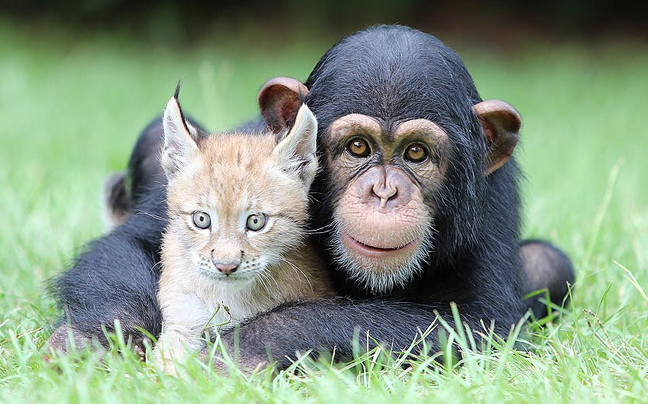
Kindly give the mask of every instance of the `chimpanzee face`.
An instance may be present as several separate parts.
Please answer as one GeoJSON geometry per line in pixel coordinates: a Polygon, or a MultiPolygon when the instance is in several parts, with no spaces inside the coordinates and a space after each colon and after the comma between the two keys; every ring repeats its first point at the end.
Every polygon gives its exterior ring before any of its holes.
{"type": "Polygon", "coordinates": [[[323,252],[346,277],[372,293],[386,293],[409,282],[429,265],[424,264],[436,254],[450,254],[475,239],[483,214],[483,198],[487,176],[507,162],[517,143],[520,117],[513,107],[502,101],[482,101],[466,68],[454,52],[432,36],[401,27],[386,27],[372,30],[367,36],[362,32],[353,35],[353,40],[342,40],[323,56],[305,85],[291,78],[275,78],[263,87],[259,96],[260,106],[268,126],[277,131],[289,126],[303,95],[319,122],[318,146],[321,170],[313,186],[314,226],[318,232],[324,232],[323,252]]]}
{"type": "Polygon", "coordinates": [[[398,285],[402,285],[420,270],[422,262],[433,247],[431,230],[436,209],[433,198],[424,198],[422,190],[427,194],[440,193],[449,158],[449,138],[443,129],[425,118],[392,123],[361,114],[349,114],[335,121],[331,126],[320,148],[331,183],[347,185],[336,190],[341,193],[333,210],[333,230],[329,245],[336,263],[347,271],[351,277],[375,292],[389,290],[398,285]]]}

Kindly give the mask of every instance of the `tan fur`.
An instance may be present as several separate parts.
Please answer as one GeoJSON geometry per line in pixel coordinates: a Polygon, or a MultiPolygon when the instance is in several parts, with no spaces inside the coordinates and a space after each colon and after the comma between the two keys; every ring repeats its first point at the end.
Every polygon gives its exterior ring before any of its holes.
{"type": "Polygon", "coordinates": [[[333,295],[325,270],[308,243],[305,230],[308,218],[308,189],[313,178],[305,177],[275,154],[275,135],[216,134],[198,140],[198,153],[192,155],[187,164],[171,176],[168,191],[169,223],[163,238],[162,257],[162,272],[158,297],[163,317],[163,331],[155,351],[157,361],[174,374],[173,364],[163,359],[182,360],[189,350],[199,349],[203,330],[207,328],[230,327],[285,302],[303,299],[317,299],[333,295]],[[269,218],[265,227],[258,233],[247,231],[245,226],[248,215],[263,212],[269,218]],[[242,259],[239,268],[229,276],[220,275],[212,263],[216,261],[224,262],[238,257],[242,259]],[[199,229],[193,223],[191,213],[203,210],[211,215],[212,229],[199,229]]]}

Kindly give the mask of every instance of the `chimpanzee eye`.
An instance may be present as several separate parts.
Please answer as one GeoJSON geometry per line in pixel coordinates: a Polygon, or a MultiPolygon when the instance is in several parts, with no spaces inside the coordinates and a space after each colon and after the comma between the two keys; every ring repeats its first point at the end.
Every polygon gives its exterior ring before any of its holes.
{"type": "Polygon", "coordinates": [[[356,137],[352,139],[346,144],[346,148],[349,153],[354,157],[363,158],[369,156],[371,150],[366,140],[365,139],[356,137]]]}
{"type": "Polygon", "coordinates": [[[422,145],[418,143],[414,143],[407,148],[404,155],[405,160],[416,163],[424,161],[428,157],[428,153],[426,149],[422,145]]]}
{"type": "Polygon", "coordinates": [[[211,223],[211,219],[209,214],[205,212],[201,211],[197,211],[192,214],[193,224],[194,222],[195,226],[201,229],[206,229],[210,227],[211,223]]]}
{"type": "Polygon", "coordinates": [[[264,214],[260,213],[261,214],[253,214],[249,216],[248,215],[246,226],[249,230],[256,231],[258,231],[264,228],[266,224],[266,217],[264,214]]]}

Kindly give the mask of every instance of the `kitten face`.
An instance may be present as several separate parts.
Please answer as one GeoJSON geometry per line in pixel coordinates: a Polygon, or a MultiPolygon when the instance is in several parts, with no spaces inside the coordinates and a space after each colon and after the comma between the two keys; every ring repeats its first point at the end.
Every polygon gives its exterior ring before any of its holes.
{"type": "Polygon", "coordinates": [[[299,246],[306,241],[305,227],[308,219],[308,192],[317,170],[316,143],[317,123],[312,113],[304,104],[299,110],[292,129],[280,141],[273,133],[254,135],[239,133],[207,136],[185,122],[177,100],[177,94],[168,102],[163,119],[165,139],[161,162],[169,181],[167,189],[168,221],[162,244],[162,268],[157,297],[163,317],[163,331],[155,350],[157,363],[168,366],[162,352],[169,352],[172,359],[182,358],[187,347],[193,350],[201,345],[200,337],[206,326],[229,327],[283,302],[305,297],[327,297],[334,295],[312,250],[299,246]]]}
{"type": "Polygon", "coordinates": [[[286,251],[293,249],[301,244],[307,220],[308,198],[308,187],[300,177],[292,173],[284,171],[272,152],[275,146],[274,136],[226,135],[213,135],[201,141],[199,154],[171,181],[168,190],[169,215],[170,219],[168,231],[184,247],[186,264],[208,278],[229,282],[250,279],[262,272],[269,265],[277,264],[286,251]],[[232,265],[237,267],[231,272],[221,270],[232,265]]]}
{"type": "Polygon", "coordinates": [[[169,222],[163,241],[163,266],[193,270],[206,278],[231,283],[253,279],[264,272],[267,267],[278,264],[286,252],[299,246],[305,238],[304,229],[308,219],[308,192],[317,170],[316,143],[317,123],[311,111],[304,104],[299,110],[293,127],[280,142],[275,134],[255,135],[241,133],[204,135],[185,122],[176,95],[167,104],[164,117],[165,146],[162,153],[161,162],[169,180],[167,195],[169,222]]]}

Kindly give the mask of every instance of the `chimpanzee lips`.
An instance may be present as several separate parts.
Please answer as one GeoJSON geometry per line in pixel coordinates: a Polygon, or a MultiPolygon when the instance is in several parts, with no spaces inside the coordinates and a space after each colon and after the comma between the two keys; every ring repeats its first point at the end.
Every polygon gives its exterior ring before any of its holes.
{"type": "Polygon", "coordinates": [[[420,239],[415,239],[407,243],[399,245],[395,247],[378,247],[369,245],[354,238],[344,231],[341,236],[344,243],[351,249],[365,256],[377,258],[383,258],[391,255],[403,253],[417,247],[420,239]]]}

